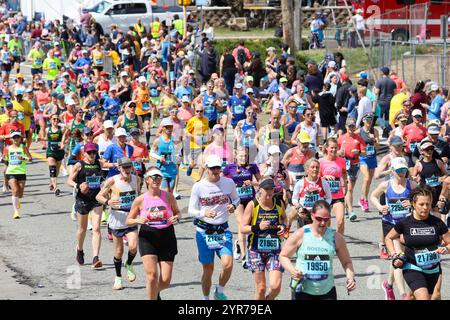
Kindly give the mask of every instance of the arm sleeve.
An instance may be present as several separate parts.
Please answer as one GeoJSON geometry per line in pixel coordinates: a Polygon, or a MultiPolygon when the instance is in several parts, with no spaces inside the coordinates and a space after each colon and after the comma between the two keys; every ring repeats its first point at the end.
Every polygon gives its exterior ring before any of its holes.
{"type": "Polygon", "coordinates": [[[196,218],[200,218],[204,217],[204,213],[202,211],[200,207],[199,200],[200,200],[198,188],[198,183],[195,183],[193,187],[189,203],[189,207],[188,212],[189,216],[196,218]]]}
{"type": "Polygon", "coordinates": [[[240,204],[240,199],[237,193],[237,191],[235,183],[230,179],[231,191],[232,189],[230,196],[232,204],[236,207],[240,204]]]}
{"type": "Polygon", "coordinates": [[[325,201],[331,204],[332,200],[331,190],[327,181],[326,180],[321,178],[322,184],[325,194],[325,201]]]}
{"type": "Polygon", "coordinates": [[[304,180],[302,179],[295,184],[292,197],[292,202],[294,206],[299,205],[299,195],[300,191],[303,187],[303,182],[304,180]]]}

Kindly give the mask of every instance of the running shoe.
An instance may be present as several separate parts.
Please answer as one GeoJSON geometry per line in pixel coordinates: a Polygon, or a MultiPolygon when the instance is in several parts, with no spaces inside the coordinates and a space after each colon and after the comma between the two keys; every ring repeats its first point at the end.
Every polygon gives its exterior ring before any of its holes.
{"type": "Polygon", "coordinates": [[[388,284],[386,280],[384,280],[382,284],[382,288],[385,294],[385,300],[396,300],[395,297],[394,291],[392,286],[389,288],[388,284]]]}
{"type": "Polygon", "coordinates": [[[107,234],[107,238],[109,241],[113,241],[113,237],[111,232],[108,232],[107,234]]]}
{"type": "Polygon", "coordinates": [[[102,263],[99,259],[97,255],[96,257],[93,258],[92,267],[93,269],[98,270],[103,268],[103,264],[102,263]]]}
{"type": "Polygon", "coordinates": [[[3,184],[2,191],[3,193],[7,193],[8,191],[8,189],[6,184],[7,183],[3,184]]]}
{"type": "Polygon", "coordinates": [[[60,176],[64,177],[68,176],[68,173],[65,167],[63,166],[61,166],[60,172],[60,176]]]}
{"type": "Polygon", "coordinates": [[[191,176],[193,169],[194,168],[188,167],[186,173],[187,176],[191,176]]]}
{"type": "Polygon", "coordinates": [[[180,200],[181,199],[181,195],[176,192],[173,193],[173,194],[176,200],[180,200]]]}
{"type": "Polygon", "coordinates": [[[57,188],[54,193],[55,195],[55,196],[59,197],[61,192],[60,189],[57,188]]]}
{"type": "Polygon", "coordinates": [[[116,276],[115,279],[113,287],[113,290],[122,290],[123,288],[122,282],[122,278],[116,276]]]}
{"type": "Polygon", "coordinates": [[[358,203],[358,204],[363,210],[364,206],[364,199],[360,199],[358,203]]]}
{"type": "Polygon", "coordinates": [[[361,207],[364,212],[369,212],[369,204],[368,200],[359,200],[362,201],[363,206],[361,207]]]}
{"type": "Polygon", "coordinates": [[[349,220],[352,222],[356,221],[357,217],[357,216],[354,212],[350,212],[352,213],[349,213],[349,220]]]}
{"type": "Polygon", "coordinates": [[[106,225],[109,217],[108,211],[107,213],[104,209],[102,213],[102,217],[101,221],[102,225],[106,225]]]}
{"type": "Polygon", "coordinates": [[[386,260],[389,259],[389,254],[385,245],[380,245],[380,259],[386,260]]]}
{"type": "Polygon", "coordinates": [[[84,252],[82,250],[78,250],[77,248],[77,252],[76,259],[79,264],[80,265],[84,265],[84,252]]]}
{"type": "Polygon", "coordinates": [[[70,217],[72,221],[77,221],[75,208],[75,204],[73,204],[70,214],[70,217]]]}
{"type": "Polygon", "coordinates": [[[20,215],[19,211],[15,211],[13,217],[13,219],[20,219],[20,215]]]}
{"type": "Polygon", "coordinates": [[[93,229],[92,225],[90,221],[88,221],[88,223],[87,230],[91,231],[93,229]]]}
{"type": "Polygon", "coordinates": [[[216,300],[228,300],[228,298],[223,292],[221,293],[218,292],[217,287],[216,288],[214,294],[215,301],[216,300]]]}
{"type": "Polygon", "coordinates": [[[233,252],[233,256],[235,260],[239,260],[241,257],[241,251],[240,247],[239,242],[238,240],[235,240],[235,244],[233,252]]]}
{"type": "Polygon", "coordinates": [[[125,267],[127,271],[127,275],[129,283],[130,282],[134,282],[136,279],[136,275],[132,265],[127,265],[129,264],[125,263],[125,267]]]}

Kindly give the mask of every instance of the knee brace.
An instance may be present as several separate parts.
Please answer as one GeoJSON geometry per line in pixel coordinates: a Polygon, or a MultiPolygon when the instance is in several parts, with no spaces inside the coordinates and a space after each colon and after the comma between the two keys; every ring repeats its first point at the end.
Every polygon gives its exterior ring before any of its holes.
{"type": "Polygon", "coordinates": [[[51,165],[49,166],[50,178],[54,178],[57,177],[57,167],[53,165],[51,165]]]}

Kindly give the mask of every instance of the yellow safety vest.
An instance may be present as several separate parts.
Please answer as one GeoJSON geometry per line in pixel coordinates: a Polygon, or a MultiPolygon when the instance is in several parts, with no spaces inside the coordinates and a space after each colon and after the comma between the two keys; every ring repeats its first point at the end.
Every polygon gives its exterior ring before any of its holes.
{"type": "Polygon", "coordinates": [[[143,24],[140,25],[136,23],[134,26],[134,30],[141,36],[144,31],[145,27],[143,24]]]}
{"type": "Polygon", "coordinates": [[[159,38],[160,24],[161,23],[156,21],[152,23],[151,24],[151,34],[153,38],[159,38]]]}
{"type": "Polygon", "coordinates": [[[182,36],[184,35],[184,31],[183,20],[179,19],[178,20],[174,20],[173,23],[173,24],[175,28],[182,36]]]}

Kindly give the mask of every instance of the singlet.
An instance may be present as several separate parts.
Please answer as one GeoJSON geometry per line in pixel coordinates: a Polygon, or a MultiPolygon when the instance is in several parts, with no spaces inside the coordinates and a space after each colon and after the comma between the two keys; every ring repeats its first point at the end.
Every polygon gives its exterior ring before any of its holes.
{"type": "Polygon", "coordinates": [[[404,219],[409,213],[411,209],[403,207],[402,201],[408,200],[411,192],[411,185],[409,180],[407,180],[406,185],[404,191],[400,193],[396,193],[392,186],[392,179],[390,179],[388,183],[387,189],[385,195],[385,202],[389,208],[389,213],[382,216],[382,220],[394,225],[400,220],[404,219]]]}
{"type": "Polygon", "coordinates": [[[281,100],[275,100],[275,98],[272,106],[272,110],[279,110],[281,115],[282,114],[284,113],[283,108],[283,104],[281,100]]]}
{"type": "Polygon", "coordinates": [[[335,232],[333,229],[327,228],[323,237],[318,237],[314,236],[310,225],[308,225],[303,227],[304,234],[302,244],[297,251],[296,269],[302,272],[305,278],[303,286],[302,292],[312,295],[325,295],[335,286],[334,282],[333,265],[333,259],[336,254],[335,232]]]}
{"type": "Polygon", "coordinates": [[[48,151],[51,153],[60,151],[60,143],[62,140],[63,134],[61,129],[59,126],[56,132],[53,132],[51,127],[50,127],[47,134],[48,144],[48,151]]]}
{"type": "Polygon", "coordinates": [[[374,143],[374,140],[369,137],[369,134],[374,134],[374,129],[372,128],[371,127],[370,132],[366,132],[363,127],[362,129],[361,127],[360,134],[360,135],[366,144],[366,157],[360,156],[362,158],[372,158],[376,157],[376,151],[374,143]]]}
{"type": "MultiPolygon", "coordinates": [[[[272,131],[277,131],[277,129],[270,128],[269,125],[265,127],[265,143],[267,146],[270,142],[270,136],[272,131]]],[[[284,126],[280,125],[280,128],[278,129],[279,133],[280,142],[283,142],[284,140],[284,126]]]]}
{"type": "MultiPolygon", "coordinates": [[[[67,112],[65,112],[64,117],[64,121],[65,125],[67,125],[73,121],[75,119],[75,115],[72,115],[67,112]]],[[[62,110],[59,107],[58,105],[58,109],[62,110]]]]}
{"type": "Polygon", "coordinates": [[[114,184],[111,189],[111,200],[120,200],[120,209],[111,209],[110,214],[108,221],[108,225],[112,230],[124,229],[128,228],[126,221],[128,214],[131,209],[131,206],[136,197],[137,187],[137,178],[135,175],[131,175],[131,180],[129,183],[122,180],[120,175],[116,175],[111,178],[114,179],[114,184]]]}
{"type": "MultiPolygon", "coordinates": [[[[288,133],[292,136],[293,132],[294,133],[297,126],[300,122],[299,116],[297,113],[295,116],[295,121],[287,127],[287,129],[288,133]]],[[[286,123],[289,123],[291,119],[291,116],[288,114],[286,114],[286,123]]]]}
{"type": "Polygon", "coordinates": [[[326,180],[329,185],[332,197],[332,199],[340,199],[344,198],[343,188],[341,180],[343,172],[346,172],[346,163],[344,159],[338,156],[335,161],[329,160],[325,158],[319,159],[320,165],[320,176],[323,177],[327,175],[335,176],[335,180],[326,180]]]}
{"type": "Polygon", "coordinates": [[[441,187],[441,183],[439,180],[440,176],[441,178],[442,173],[437,163],[436,159],[432,159],[432,161],[430,162],[425,162],[424,160],[420,160],[420,164],[422,165],[422,169],[419,174],[421,179],[420,181],[420,185],[423,186],[427,185],[428,186],[432,188],[434,188],[441,187]]]}
{"type": "Polygon", "coordinates": [[[247,147],[254,146],[255,144],[254,140],[256,135],[256,123],[249,124],[247,123],[247,119],[242,120],[244,121],[241,127],[241,143],[243,147],[247,147]]]}
{"type": "Polygon", "coordinates": [[[301,122],[300,125],[300,132],[307,132],[311,139],[311,145],[315,146],[316,140],[317,142],[318,129],[318,125],[315,123],[312,124],[312,126],[306,126],[305,122],[301,122]]]}
{"type": "Polygon", "coordinates": [[[261,253],[269,253],[278,254],[281,249],[281,242],[277,233],[280,229],[274,228],[280,224],[283,211],[282,205],[280,199],[275,198],[272,208],[268,209],[269,210],[264,209],[258,199],[253,200],[254,207],[252,213],[252,219],[251,224],[252,226],[259,225],[262,220],[270,221],[270,225],[269,229],[262,231],[262,230],[255,234],[252,232],[248,237],[248,246],[249,250],[261,253]]]}
{"type": "Polygon", "coordinates": [[[103,59],[103,53],[100,51],[95,50],[92,52],[93,60],[93,65],[96,66],[102,66],[104,62],[103,59]]]}
{"type": "Polygon", "coordinates": [[[313,157],[314,154],[313,154],[312,150],[308,149],[306,153],[304,153],[300,152],[299,147],[295,147],[292,151],[292,155],[290,161],[288,165],[288,171],[295,173],[303,173],[304,171],[304,165],[309,158],[313,157]]]}
{"type": "Polygon", "coordinates": [[[153,98],[159,97],[159,93],[158,89],[157,89],[159,85],[158,82],[149,82],[149,85],[148,83],[150,97],[153,98]]]}
{"type": "Polygon", "coordinates": [[[140,211],[140,216],[148,219],[149,220],[146,224],[142,225],[141,230],[151,230],[151,228],[162,229],[168,228],[171,224],[167,220],[173,216],[173,212],[171,207],[167,199],[167,192],[160,190],[160,197],[156,198],[151,198],[148,193],[148,192],[144,194],[143,201],[143,207],[140,211]]]}
{"type": "Polygon", "coordinates": [[[204,115],[210,120],[208,121],[213,121],[217,120],[218,115],[217,114],[217,109],[215,105],[212,103],[216,100],[216,95],[213,91],[212,95],[208,95],[206,91],[203,95],[202,105],[204,106],[204,115]]]}
{"type": "Polygon", "coordinates": [[[234,163],[232,163],[227,165],[223,171],[225,176],[232,179],[236,185],[236,190],[238,195],[240,199],[244,201],[254,199],[256,194],[254,187],[250,185],[251,186],[244,185],[244,181],[248,180],[252,181],[253,176],[258,174],[259,170],[256,164],[251,164],[247,167],[239,166],[234,163]]]}
{"type": "Polygon", "coordinates": [[[325,199],[325,192],[323,186],[322,178],[320,178],[315,182],[311,182],[305,178],[298,182],[304,184],[298,194],[293,197],[298,197],[298,201],[300,206],[306,209],[311,210],[313,207],[315,202],[325,199]]]}
{"type": "Polygon", "coordinates": [[[176,150],[174,142],[172,137],[169,141],[164,141],[163,137],[161,136],[158,141],[158,156],[165,156],[165,164],[161,163],[158,159],[157,166],[160,170],[164,177],[171,178],[175,178],[177,174],[177,165],[175,161],[176,154],[175,152],[176,150]]]}
{"type": "Polygon", "coordinates": [[[128,134],[132,128],[138,128],[138,120],[136,115],[134,119],[129,119],[126,115],[126,113],[124,113],[124,115],[122,127],[123,128],[125,129],[128,134]]]}
{"type": "Polygon", "coordinates": [[[85,89],[87,89],[89,86],[90,82],[90,78],[89,74],[83,74],[85,73],[81,74],[80,82],[82,87],[85,89]]]}
{"type": "MultiPolygon", "coordinates": [[[[102,157],[108,146],[113,144],[115,139],[114,136],[111,140],[107,140],[105,139],[103,134],[99,136],[97,143],[99,147],[99,156],[102,157]]],[[[110,171],[107,169],[105,169],[105,171],[110,171]]]]}
{"type": "Polygon", "coordinates": [[[23,144],[19,145],[21,146],[16,147],[13,145],[8,146],[8,166],[6,170],[5,174],[12,175],[25,175],[26,173],[26,159],[27,157],[25,153],[23,144]],[[20,160],[19,157],[22,157],[23,160],[20,160]]]}
{"type": "Polygon", "coordinates": [[[93,124],[92,130],[94,133],[94,135],[95,137],[96,133],[101,132],[103,130],[102,125],[103,124],[99,123],[95,118],[91,120],[93,124]]]}
{"type": "Polygon", "coordinates": [[[137,98],[138,102],[136,104],[137,108],[136,109],[136,114],[139,115],[144,115],[149,113],[151,108],[149,101],[150,101],[150,98],[148,89],[143,89],[139,87],[138,89],[137,87],[137,98]]]}
{"type": "Polygon", "coordinates": [[[77,184],[81,184],[85,182],[88,184],[89,188],[88,192],[84,195],[79,189],[78,191],[76,197],[85,201],[92,202],[96,201],[95,198],[100,191],[101,184],[103,177],[100,163],[97,159],[93,164],[86,163],[85,161],[80,161],[81,169],[78,174],[75,181],[77,184]]]}

